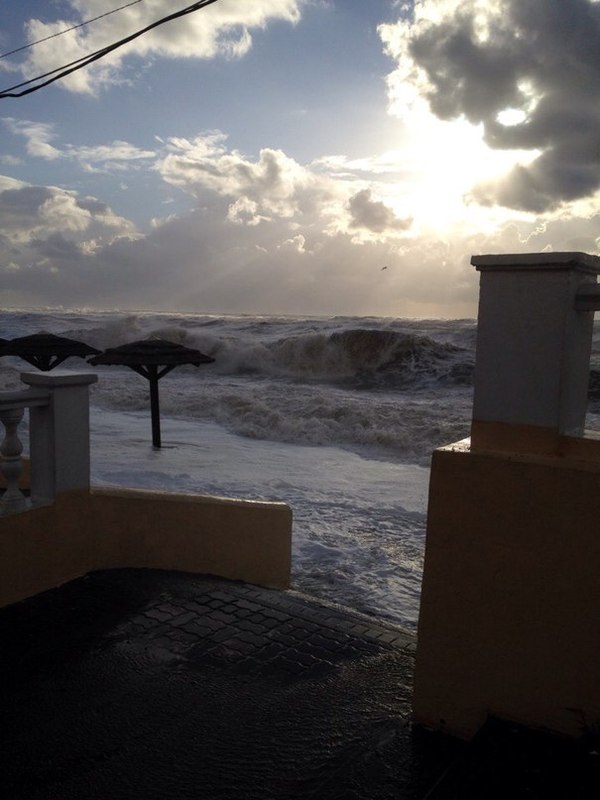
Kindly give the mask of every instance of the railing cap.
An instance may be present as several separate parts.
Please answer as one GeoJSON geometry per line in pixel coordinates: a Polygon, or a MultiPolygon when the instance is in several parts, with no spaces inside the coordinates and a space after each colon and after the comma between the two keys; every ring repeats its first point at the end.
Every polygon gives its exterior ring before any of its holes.
{"type": "Polygon", "coordinates": [[[522,271],[575,270],[590,273],[595,275],[600,274],[600,257],[582,252],[540,252],[536,253],[497,254],[487,255],[473,255],[470,262],[479,271],[522,271]]]}
{"type": "Polygon", "coordinates": [[[97,382],[98,376],[94,373],[79,373],[69,372],[65,370],[54,370],[51,372],[23,372],[20,376],[22,381],[28,385],[35,386],[53,388],[64,386],[88,385],[97,382]]]}
{"type": "Polygon", "coordinates": [[[50,396],[48,392],[38,389],[25,389],[27,390],[6,391],[0,392],[0,410],[9,410],[17,408],[30,408],[36,406],[43,406],[48,404],[50,396]]]}

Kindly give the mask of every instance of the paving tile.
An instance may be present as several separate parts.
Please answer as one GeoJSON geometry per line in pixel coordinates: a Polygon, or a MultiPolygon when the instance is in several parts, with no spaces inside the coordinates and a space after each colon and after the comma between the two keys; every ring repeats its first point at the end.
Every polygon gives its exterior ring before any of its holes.
{"type": "Polygon", "coordinates": [[[158,608],[149,609],[145,612],[145,616],[159,621],[166,621],[171,619],[171,614],[164,612],[158,608]]]}
{"type": "Polygon", "coordinates": [[[170,619],[170,624],[176,626],[176,627],[184,625],[197,617],[196,612],[188,611],[184,613],[179,613],[179,615],[175,616],[170,619]]]}
{"type": "Polygon", "coordinates": [[[598,778],[597,757],[565,754],[564,743],[553,744],[545,761],[533,755],[528,737],[511,737],[495,729],[473,748],[410,727],[410,696],[415,643],[414,634],[294,592],[279,592],[213,578],[147,570],[106,570],[0,612],[0,675],[4,692],[0,728],[0,796],[9,800],[147,800],[154,798],[221,800],[242,797],[246,800],[435,800],[554,796],[548,790],[565,785],[564,798],[598,798],[600,781],[590,795],[582,790],[584,779],[598,778]]]}
{"type": "Polygon", "coordinates": [[[257,634],[261,634],[264,632],[264,628],[261,625],[257,624],[248,618],[237,621],[237,629],[247,631],[257,634]]]}

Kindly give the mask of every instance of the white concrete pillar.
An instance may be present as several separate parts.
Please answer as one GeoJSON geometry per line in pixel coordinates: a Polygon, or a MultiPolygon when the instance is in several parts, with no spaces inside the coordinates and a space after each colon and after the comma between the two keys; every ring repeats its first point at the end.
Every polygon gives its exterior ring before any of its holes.
{"type": "Polygon", "coordinates": [[[51,372],[29,372],[20,374],[22,381],[34,388],[49,392],[50,398],[48,405],[30,408],[31,496],[34,503],[53,499],[59,492],[88,488],[90,479],[89,412],[89,386],[97,381],[97,375],[89,373],[76,373],[56,370],[51,372]]]}
{"type": "Polygon", "coordinates": [[[600,438],[583,435],[587,403],[593,312],[600,308],[600,258],[580,252],[473,256],[472,263],[481,273],[472,437],[433,452],[413,698],[414,719],[421,724],[469,739],[489,716],[576,737],[584,735],[587,720],[600,720],[600,641],[596,609],[600,606],[600,536],[600,438]]]}
{"type": "Polygon", "coordinates": [[[583,253],[548,252],[544,253],[485,255],[473,256],[471,262],[481,274],[473,414],[472,446],[476,447],[483,440],[490,444],[490,423],[496,423],[496,431],[509,426],[527,426],[547,432],[549,436],[581,436],[584,429],[587,401],[594,302],[577,302],[577,294],[594,296],[597,276],[600,272],[600,258],[583,253]]]}

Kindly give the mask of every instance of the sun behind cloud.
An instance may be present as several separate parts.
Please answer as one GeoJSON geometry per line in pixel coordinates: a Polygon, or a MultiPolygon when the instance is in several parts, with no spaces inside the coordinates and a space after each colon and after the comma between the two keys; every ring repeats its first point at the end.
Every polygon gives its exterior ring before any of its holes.
{"type": "MultiPolygon", "coordinates": [[[[470,178],[477,178],[470,197],[486,206],[501,206],[534,215],[563,208],[571,202],[594,194],[600,187],[600,152],[597,147],[600,119],[596,100],[600,69],[596,55],[600,26],[600,4],[592,0],[576,0],[560,3],[537,0],[417,0],[412,16],[378,29],[389,54],[397,61],[398,67],[388,80],[392,111],[400,115],[409,113],[413,125],[424,102],[432,116],[441,122],[476,126],[487,149],[486,158],[463,126],[465,147],[451,134],[448,150],[470,178]],[[498,173],[486,174],[487,164],[501,167],[498,173]]],[[[442,127],[437,130],[438,149],[445,145],[442,127]]]]}

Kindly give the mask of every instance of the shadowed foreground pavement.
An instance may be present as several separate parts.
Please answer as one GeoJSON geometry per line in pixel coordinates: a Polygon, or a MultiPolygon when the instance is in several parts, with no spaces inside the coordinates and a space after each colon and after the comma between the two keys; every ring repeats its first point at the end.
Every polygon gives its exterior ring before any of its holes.
{"type": "Polygon", "coordinates": [[[0,612],[2,708],[0,718],[0,795],[4,800],[185,799],[202,798],[282,800],[289,798],[370,799],[387,798],[597,798],[600,788],[594,741],[570,743],[491,723],[470,746],[410,727],[410,699],[414,652],[413,635],[292,592],[278,592],[212,578],[149,570],[113,570],[96,573],[0,612]]]}

